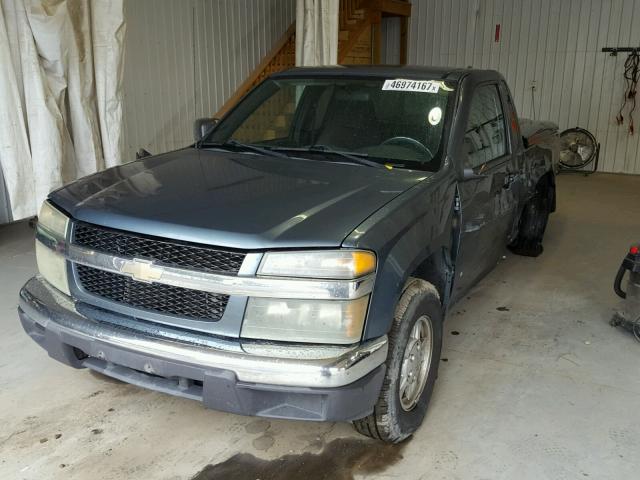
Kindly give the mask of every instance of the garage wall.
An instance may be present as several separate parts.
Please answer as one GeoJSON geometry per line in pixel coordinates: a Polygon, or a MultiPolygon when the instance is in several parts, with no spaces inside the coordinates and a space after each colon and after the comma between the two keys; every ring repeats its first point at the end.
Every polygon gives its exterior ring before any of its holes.
{"type": "Polygon", "coordinates": [[[392,65],[396,65],[400,63],[400,49],[401,19],[398,17],[383,17],[381,23],[381,47],[380,56],[382,64],[392,65]]]}
{"type": "Polygon", "coordinates": [[[295,19],[295,0],[144,0],[126,0],[125,5],[125,18],[127,25],[124,78],[124,122],[125,162],[134,159],[136,150],[143,147],[154,154],[183,147],[192,141],[192,126],[195,118],[213,115],[256,66],[295,19]]]}
{"type": "Polygon", "coordinates": [[[600,166],[602,171],[640,174],[640,105],[636,112],[636,135],[628,135],[627,125],[619,127],[614,119],[623,100],[624,83],[623,76],[625,54],[613,57],[599,51],[604,46],[640,46],[640,0],[412,0],[412,15],[410,21],[408,64],[441,65],[497,69],[506,77],[511,87],[521,116],[556,121],[562,129],[579,126],[589,129],[602,144],[600,166]],[[501,39],[495,43],[495,24],[501,24],[501,39]]]}

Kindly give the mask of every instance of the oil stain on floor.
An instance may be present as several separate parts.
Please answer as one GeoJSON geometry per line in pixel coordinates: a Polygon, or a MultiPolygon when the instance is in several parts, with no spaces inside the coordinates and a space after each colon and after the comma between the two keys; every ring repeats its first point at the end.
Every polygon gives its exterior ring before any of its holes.
{"type": "Polygon", "coordinates": [[[368,474],[382,471],[402,458],[402,451],[408,442],[397,445],[392,445],[374,441],[351,438],[339,438],[328,443],[319,454],[307,452],[299,454],[290,454],[271,460],[264,460],[247,453],[237,454],[222,463],[207,466],[192,478],[192,480],[278,480],[293,479],[316,480],[352,480],[355,474],[368,474]]]}

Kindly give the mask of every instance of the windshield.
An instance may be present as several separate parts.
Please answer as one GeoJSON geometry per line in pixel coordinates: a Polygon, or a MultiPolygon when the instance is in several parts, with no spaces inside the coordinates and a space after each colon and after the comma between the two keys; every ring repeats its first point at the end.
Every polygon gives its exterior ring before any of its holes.
{"type": "Polygon", "coordinates": [[[389,79],[335,78],[320,79],[290,78],[264,81],[204,139],[200,146],[229,144],[259,147],[288,155],[318,157],[338,155],[343,162],[366,158],[366,165],[374,162],[397,168],[407,168],[437,171],[441,164],[443,136],[452,86],[440,81],[389,79]]]}

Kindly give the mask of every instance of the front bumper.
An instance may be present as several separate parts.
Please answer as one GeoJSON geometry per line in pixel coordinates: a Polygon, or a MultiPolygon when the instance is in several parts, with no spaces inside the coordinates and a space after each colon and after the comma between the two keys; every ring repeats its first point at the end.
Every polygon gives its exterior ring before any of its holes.
{"type": "Polygon", "coordinates": [[[368,415],[377,400],[384,376],[388,340],[384,337],[351,348],[316,348],[309,346],[299,349],[270,345],[252,345],[252,349],[262,354],[249,354],[241,343],[214,339],[210,336],[146,324],[133,318],[80,303],[60,293],[39,277],[33,277],[21,290],[18,311],[24,330],[55,359],[76,368],[88,368],[133,384],[159,391],[202,401],[206,407],[238,414],[309,420],[351,420],[368,415]]]}

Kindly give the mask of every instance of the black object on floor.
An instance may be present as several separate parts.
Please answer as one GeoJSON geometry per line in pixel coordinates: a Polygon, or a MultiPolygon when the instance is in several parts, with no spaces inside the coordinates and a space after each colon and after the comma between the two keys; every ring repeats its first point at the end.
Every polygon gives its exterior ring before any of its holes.
{"type": "Polygon", "coordinates": [[[614,290],[619,297],[623,299],[622,306],[614,315],[611,321],[611,325],[616,326],[620,326],[632,332],[638,341],[640,341],[640,243],[630,247],[629,251],[625,257],[616,275],[614,282],[614,290]],[[625,287],[623,289],[623,281],[628,271],[628,276],[625,287]]]}

